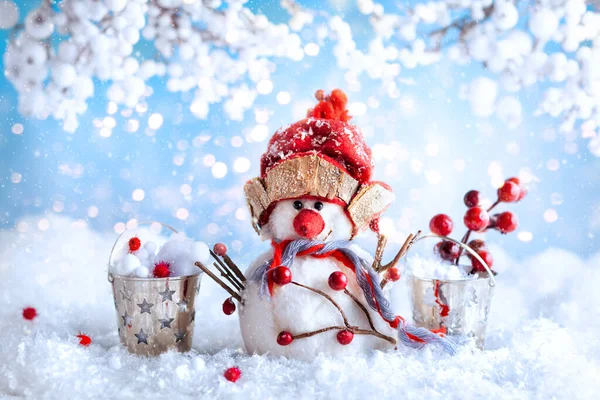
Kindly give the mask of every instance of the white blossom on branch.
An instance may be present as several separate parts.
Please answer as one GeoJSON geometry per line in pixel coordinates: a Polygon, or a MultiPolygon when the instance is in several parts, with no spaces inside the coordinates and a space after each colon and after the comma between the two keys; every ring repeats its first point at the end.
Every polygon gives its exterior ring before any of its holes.
{"type": "Polygon", "coordinates": [[[4,56],[5,73],[19,93],[19,111],[22,115],[62,120],[64,129],[71,132],[78,128],[77,116],[86,111],[88,99],[94,95],[98,80],[108,82],[107,97],[116,104],[131,109],[142,103],[151,91],[146,82],[154,77],[164,77],[168,90],[174,92],[194,92],[189,110],[199,118],[206,118],[210,104],[224,102],[224,108],[230,118],[239,120],[254,101],[257,92],[248,83],[269,79],[274,68],[270,59],[278,57],[300,60],[303,56],[300,38],[285,25],[271,23],[264,15],[254,14],[244,6],[245,0],[229,0],[223,4],[218,0],[191,1],[171,0],[65,0],[55,4],[47,0],[26,16],[23,25],[16,25],[4,56]]]}
{"type": "MultiPolygon", "coordinates": [[[[446,59],[461,65],[480,63],[487,75],[475,78],[470,85],[462,88],[461,93],[471,104],[476,115],[483,117],[496,115],[510,127],[518,127],[522,118],[522,107],[516,93],[538,84],[541,94],[535,115],[545,114],[562,119],[561,127],[562,131],[571,131],[579,124],[585,124],[586,136],[592,129],[595,135],[600,135],[600,29],[600,3],[595,0],[539,0],[535,2],[512,0],[443,0],[422,2],[408,8],[399,2],[395,12],[390,12],[374,0],[357,0],[356,4],[361,13],[367,16],[374,33],[366,50],[357,48],[350,25],[337,15],[327,19],[328,35],[335,40],[334,53],[339,67],[348,71],[346,78],[349,85],[356,85],[362,73],[373,79],[380,79],[389,94],[397,94],[397,84],[402,83],[402,69],[410,69],[431,64],[446,59]]],[[[600,156],[597,146],[589,146],[595,155],[600,156]]]]}

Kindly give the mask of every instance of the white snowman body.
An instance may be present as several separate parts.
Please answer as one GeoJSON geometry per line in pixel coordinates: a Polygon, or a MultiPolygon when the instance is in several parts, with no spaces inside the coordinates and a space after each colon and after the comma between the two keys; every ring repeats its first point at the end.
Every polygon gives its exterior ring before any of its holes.
{"type": "MultiPolygon", "coordinates": [[[[286,331],[296,335],[333,326],[344,327],[344,321],[338,309],[324,297],[305,288],[291,284],[274,286],[272,296],[260,296],[258,283],[249,280],[243,293],[243,301],[239,313],[241,331],[248,353],[267,354],[305,360],[310,360],[321,353],[332,355],[345,355],[359,353],[375,349],[385,350],[395,347],[387,341],[371,335],[356,334],[349,345],[339,344],[336,337],[340,329],[335,329],[309,337],[295,340],[283,347],[276,342],[279,332],[286,331]]],[[[365,313],[350,296],[341,291],[332,290],[328,283],[329,276],[336,271],[342,271],[348,278],[347,290],[364,305],[376,330],[395,339],[398,335],[380,315],[369,307],[356,279],[354,272],[333,257],[319,258],[308,256],[299,256],[294,259],[291,269],[293,281],[322,291],[330,296],[344,311],[350,324],[363,329],[370,329],[370,323],[365,313]]],[[[299,212],[307,209],[318,212],[324,223],[320,233],[310,238],[321,241],[351,239],[352,225],[343,208],[336,204],[307,198],[281,201],[274,208],[267,223],[263,228],[262,235],[276,241],[306,238],[294,222],[299,212]],[[296,209],[293,202],[302,202],[302,209],[296,209]]],[[[245,277],[252,277],[256,269],[273,258],[273,250],[269,250],[254,261],[245,273],[245,277]]],[[[362,258],[369,259],[369,255],[355,244],[351,249],[362,258]]]]}

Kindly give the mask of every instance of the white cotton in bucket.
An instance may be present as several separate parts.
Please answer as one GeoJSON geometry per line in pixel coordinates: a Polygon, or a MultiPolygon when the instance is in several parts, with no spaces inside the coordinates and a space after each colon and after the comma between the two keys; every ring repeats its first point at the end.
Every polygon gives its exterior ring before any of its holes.
{"type": "Polygon", "coordinates": [[[200,241],[195,241],[182,233],[174,233],[161,247],[154,241],[149,240],[145,242],[144,238],[139,238],[141,243],[137,250],[130,252],[127,242],[116,250],[112,260],[111,268],[111,272],[117,275],[122,275],[142,278],[153,277],[155,266],[160,263],[167,264],[170,271],[170,277],[193,275],[200,273],[200,269],[194,265],[196,261],[207,263],[210,256],[208,245],[200,241]]]}
{"type": "Polygon", "coordinates": [[[446,280],[476,279],[479,276],[476,274],[470,274],[471,266],[458,265],[445,261],[435,257],[423,257],[418,255],[408,256],[406,262],[407,272],[419,278],[446,280]]]}
{"type": "Polygon", "coordinates": [[[173,276],[180,276],[193,275],[200,272],[199,268],[194,263],[198,261],[205,263],[208,261],[210,255],[208,250],[208,246],[203,242],[197,242],[181,233],[173,235],[159,250],[155,258],[155,264],[159,262],[168,262],[173,276]]]}
{"type": "Polygon", "coordinates": [[[125,254],[121,259],[117,260],[115,267],[115,272],[119,275],[130,275],[137,267],[141,266],[140,260],[135,255],[131,254],[125,254]]]}

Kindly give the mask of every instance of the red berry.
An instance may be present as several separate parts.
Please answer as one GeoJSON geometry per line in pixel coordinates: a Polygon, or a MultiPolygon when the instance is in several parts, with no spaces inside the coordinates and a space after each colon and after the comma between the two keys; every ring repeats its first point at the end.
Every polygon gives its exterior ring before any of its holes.
{"type": "Polygon", "coordinates": [[[474,207],[479,205],[480,203],[480,192],[476,190],[470,190],[465,194],[464,198],[464,202],[467,207],[474,207]]]}
{"type": "Polygon", "coordinates": [[[512,177],[506,180],[517,184],[520,188],[520,193],[518,199],[515,201],[519,201],[523,199],[527,193],[528,192],[526,188],[521,185],[520,179],[515,177],[512,177]]]}
{"type": "MultiPolygon", "coordinates": [[[[493,264],[493,258],[490,252],[486,250],[481,250],[476,253],[486,262],[486,263],[490,270],[493,264]]],[[[472,272],[485,272],[486,270],[484,266],[474,257],[471,257],[472,269],[473,267],[472,272]]]]}
{"type": "Polygon", "coordinates": [[[288,284],[292,281],[292,274],[289,268],[283,266],[279,266],[270,271],[270,275],[273,282],[278,285],[282,286],[288,284]]]}
{"type": "Polygon", "coordinates": [[[441,246],[443,242],[439,241],[441,242],[436,243],[435,247],[434,245],[433,253],[439,255],[440,249],[441,246]]]}
{"type": "Polygon", "coordinates": [[[454,261],[459,255],[460,251],[460,247],[456,243],[449,241],[443,241],[439,249],[439,253],[441,258],[447,261],[454,261]]]}
{"type": "Polygon", "coordinates": [[[38,314],[37,313],[36,309],[32,307],[26,307],[25,309],[24,307],[22,314],[24,319],[28,320],[32,320],[36,318],[38,314]]]}
{"type": "Polygon", "coordinates": [[[401,278],[401,274],[398,268],[394,267],[390,268],[389,268],[386,273],[386,278],[388,281],[395,282],[397,281],[401,278]]]}
{"type": "Polygon", "coordinates": [[[337,337],[338,342],[343,345],[347,345],[351,343],[354,337],[354,333],[350,331],[346,330],[342,330],[338,332],[337,337]]]}
{"type": "Polygon", "coordinates": [[[221,243],[218,243],[214,245],[213,249],[214,253],[221,257],[224,256],[227,252],[227,247],[225,244],[221,243]]]}
{"type": "Polygon", "coordinates": [[[503,202],[516,202],[519,198],[521,190],[519,184],[512,181],[505,181],[502,187],[498,188],[498,199],[503,202]]]}
{"type": "Polygon", "coordinates": [[[233,314],[236,310],[236,306],[234,302],[232,297],[231,297],[227,299],[226,299],[223,304],[222,307],[224,314],[229,315],[233,314]]]}
{"type": "Polygon", "coordinates": [[[235,382],[240,379],[240,378],[242,374],[241,370],[237,367],[232,367],[228,369],[224,372],[224,376],[227,380],[231,382],[235,382]]]}
{"type": "Polygon", "coordinates": [[[488,226],[489,220],[489,214],[483,208],[476,206],[478,207],[472,207],[468,209],[464,217],[464,224],[469,230],[480,231],[484,230],[488,226]]]}
{"type": "Polygon", "coordinates": [[[336,271],[330,274],[328,281],[329,285],[333,290],[340,291],[345,289],[347,285],[348,281],[347,277],[343,272],[339,271],[336,271]]]}
{"type": "Polygon", "coordinates": [[[79,344],[85,347],[89,346],[90,345],[92,341],[90,337],[88,335],[84,334],[80,334],[75,337],[79,338],[79,344]]]}
{"type": "Polygon", "coordinates": [[[153,271],[153,276],[156,278],[165,278],[170,276],[171,274],[170,263],[163,261],[161,261],[157,263],[156,262],[153,271]]]}
{"type": "Polygon", "coordinates": [[[480,250],[485,250],[487,249],[486,245],[484,241],[479,239],[473,239],[475,240],[471,240],[468,244],[468,246],[476,252],[477,252],[480,250]]]}
{"type": "Polygon", "coordinates": [[[511,212],[507,211],[502,213],[501,213],[496,216],[496,226],[495,226],[497,230],[504,234],[512,232],[517,229],[518,223],[518,219],[516,215],[511,212]]]}
{"type": "Polygon", "coordinates": [[[280,332],[277,338],[277,343],[282,346],[286,346],[290,344],[293,340],[294,339],[292,334],[291,333],[286,331],[281,331],[283,332],[280,332]]]}
{"type": "Polygon", "coordinates": [[[141,245],[141,242],[139,238],[137,237],[132,237],[128,242],[129,252],[132,253],[140,249],[141,245]]]}
{"type": "Polygon", "coordinates": [[[453,223],[450,217],[444,214],[436,214],[431,220],[429,226],[431,231],[436,235],[445,236],[449,235],[452,231],[453,227],[453,223]]]}

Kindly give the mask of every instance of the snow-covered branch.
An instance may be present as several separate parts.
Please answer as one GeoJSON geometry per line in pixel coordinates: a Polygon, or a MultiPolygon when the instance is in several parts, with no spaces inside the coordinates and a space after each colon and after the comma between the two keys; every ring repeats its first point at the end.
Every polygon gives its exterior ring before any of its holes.
{"type": "Polygon", "coordinates": [[[239,120],[252,105],[258,92],[269,93],[272,87],[270,76],[275,58],[302,59],[303,53],[298,32],[309,26],[316,34],[316,41],[323,45],[333,40],[333,51],[338,67],[346,71],[344,75],[349,90],[359,90],[361,75],[381,81],[390,97],[396,97],[404,78],[401,71],[448,60],[458,64],[481,63],[482,75],[463,87],[460,94],[470,102],[476,115],[483,117],[496,115],[511,127],[519,126],[522,118],[522,107],[516,93],[538,84],[544,84],[536,113],[561,118],[563,131],[573,130],[580,123],[587,136],[596,136],[600,122],[600,69],[593,67],[600,64],[600,16],[598,0],[539,0],[534,4],[521,0],[433,0],[391,11],[372,0],[356,0],[358,8],[372,26],[373,34],[366,49],[358,49],[350,24],[339,16],[306,8],[295,0],[280,0],[281,6],[291,15],[288,24],[274,25],[263,15],[253,13],[244,6],[245,0],[229,0],[222,4],[220,0],[64,0],[56,6],[47,1],[27,16],[23,28],[16,28],[4,57],[6,74],[19,92],[19,110],[24,114],[44,118],[50,115],[65,122],[65,129],[72,131],[77,127],[77,115],[85,112],[87,99],[93,95],[96,79],[109,82],[108,99],[118,105],[132,109],[138,107],[152,91],[146,81],[157,76],[162,78],[171,92],[193,92],[190,111],[199,118],[207,117],[210,104],[222,102],[230,118],[239,120]]]}
{"type": "Polygon", "coordinates": [[[73,132],[77,127],[77,115],[86,111],[88,98],[94,95],[95,80],[110,82],[107,93],[109,100],[120,106],[132,109],[142,104],[152,90],[147,81],[154,77],[162,77],[171,92],[194,92],[189,110],[199,118],[207,117],[210,104],[224,101],[224,107],[230,118],[240,120],[245,110],[251,107],[257,94],[251,82],[269,81],[272,68],[270,58],[281,57],[300,60],[303,56],[299,37],[286,26],[272,24],[264,15],[256,15],[243,6],[244,0],[228,0],[225,8],[219,0],[190,1],[172,0],[64,0],[54,7],[48,0],[26,16],[24,26],[17,25],[4,57],[6,75],[19,93],[19,113],[40,118],[52,117],[64,121],[64,129],[73,132]]]}

